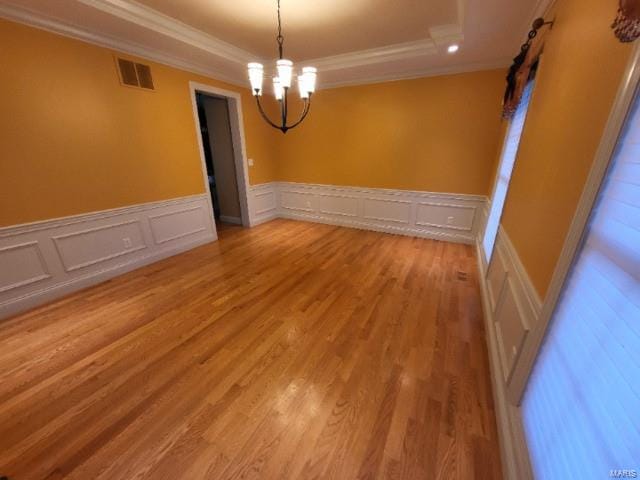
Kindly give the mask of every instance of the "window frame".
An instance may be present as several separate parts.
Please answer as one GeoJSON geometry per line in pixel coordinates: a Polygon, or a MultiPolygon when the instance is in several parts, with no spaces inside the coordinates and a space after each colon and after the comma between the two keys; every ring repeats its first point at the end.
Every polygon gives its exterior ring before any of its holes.
{"type": "Polygon", "coordinates": [[[495,252],[496,242],[500,228],[500,224],[508,196],[511,182],[515,170],[521,143],[526,128],[529,110],[533,101],[536,88],[536,79],[534,75],[534,78],[530,79],[525,88],[531,88],[528,99],[522,128],[515,151],[512,169],[508,180],[504,200],[497,219],[497,227],[492,244],[491,252],[488,256],[485,250],[485,244],[489,219],[491,215],[491,211],[495,200],[495,196],[500,180],[502,168],[503,167],[511,129],[513,125],[513,119],[509,120],[505,132],[500,151],[499,161],[496,170],[491,194],[489,201],[481,237],[479,242],[483,265],[486,269],[490,263],[495,252]]]}
{"type": "Polygon", "coordinates": [[[597,151],[558,261],[556,265],[548,291],[545,297],[538,322],[534,325],[524,346],[508,387],[508,395],[515,405],[520,406],[531,374],[565,285],[581,249],[592,212],[615,154],[629,114],[637,95],[640,95],[640,43],[635,43],[611,110],[597,151]]]}

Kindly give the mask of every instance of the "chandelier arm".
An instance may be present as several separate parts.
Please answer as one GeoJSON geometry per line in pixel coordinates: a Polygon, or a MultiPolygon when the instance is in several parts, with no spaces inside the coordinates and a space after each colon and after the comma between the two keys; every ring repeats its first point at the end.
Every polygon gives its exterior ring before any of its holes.
{"type": "Polygon", "coordinates": [[[292,129],[299,125],[305,119],[308,114],[310,110],[311,99],[309,98],[304,100],[305,102],[304,108],[300,118],[299,119],[299,120],[292,125],[288,127],[288,129],[292,129]]]}
{"type": "Polygon", "coordinates": [[[284,93],[282,102],[281,106],[282,120],[282,125],[284,129],[288,128],[287,126],[288,112],[288,92],[289,88],[285,86],[284,91],[284,93]]]}
{"type": "Polygon", "coordinates": [[[269,119],[269,118],[264,111],[260,101],[260,97],[257,95],[255,95],[257,105],[260,113],[264,120],[274,128],[281,130],[282,130],[282,127],[277,125],[269,119]]]}

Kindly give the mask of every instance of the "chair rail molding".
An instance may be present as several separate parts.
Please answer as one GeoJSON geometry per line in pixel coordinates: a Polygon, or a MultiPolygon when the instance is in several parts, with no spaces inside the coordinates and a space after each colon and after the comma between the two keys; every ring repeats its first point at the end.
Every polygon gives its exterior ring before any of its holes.
{"type": "Polygon", "coordinates": [[[159,260],[215,240],[217,236],[209,209],[209,201],[206,194],[178,198],[14,226],[0,228],[0,320],[57,298],[159,260]]]}
{"type": "Polygon", "coordinates": [[[251,187],[251,196],[254,207],[251,216],[253,225],[277,218],[286,218],[389,233],[470,244],[474,244],[481,222],[481,214],[487,201],[485,196],[460,194],[313,184],[286,182],[272,182],[251,187]]]}

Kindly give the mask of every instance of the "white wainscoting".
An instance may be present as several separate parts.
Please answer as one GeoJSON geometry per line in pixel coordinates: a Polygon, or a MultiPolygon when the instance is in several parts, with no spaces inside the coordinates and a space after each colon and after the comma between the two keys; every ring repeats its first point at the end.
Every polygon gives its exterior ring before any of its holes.
{"type": "Polygon", "coordinates": [[[481,216],[486,200],[485,196],[338,186],[281,182],[273,182],[256,186],[251,189],[253,209],[251,216],[253,225],[275,218],[287,218],[420,237],[470,244],[474,244],[479,229],[482,224],[481,216]]]}
{"type": "Polygon", "coordinates": [[[258,185],[250,187],[250,193],[249,191],[251,209],[250,210],[250,225],[255,226],[278,217],[277,198],[278,198],[277,189],[277,184],[273,182],[258,185]]]}
{"type": "Polygon", "coordinates": [[[493,381],[493,388],[500,441],[504,475],[507,480],[525,480],[532,479],[532,475],[522,425],[518,398],[513,395],[510,385],[514,382],[514,372],[530,332],[539,320],[542,307],[542,302],[531,282],[506,232],[500,227],[497,237],[494,251],[490,264],[486,266],[482,245],[482,237],[478,235],[477,252],[486,331],[493,381]]]}
{"type": "Polygon", "coordinates": [[[205,194],[175,199],[15,226],[0,228],[0,318],[7,317],[71,292],[216,239],[216,235],[209,211],[207,198],[205,194]]]}

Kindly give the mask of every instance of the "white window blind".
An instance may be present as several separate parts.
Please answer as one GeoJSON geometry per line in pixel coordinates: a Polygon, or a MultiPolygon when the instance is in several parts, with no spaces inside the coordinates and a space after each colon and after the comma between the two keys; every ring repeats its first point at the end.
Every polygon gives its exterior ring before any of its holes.
{"type": "Polygon", "coordinates": [[[590,220],[583,245],[569,276],[527,388],[522,406],[524,426],[533,468],[537,479],[567,479],[640,478],[640,113],[636,99],[590,220]]]}
{"type": "Polygon", "coordinates": [[[495,185],[483,240],[483,248],[487,264],[490,262],[508,189],[522,134],[533,87],[533,82],[529,82],[525,89],[519,106],[510,123],[505,140],[495,185]]]}

